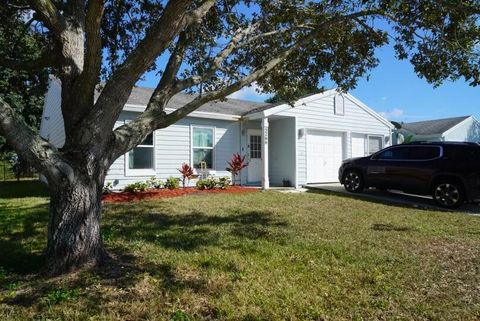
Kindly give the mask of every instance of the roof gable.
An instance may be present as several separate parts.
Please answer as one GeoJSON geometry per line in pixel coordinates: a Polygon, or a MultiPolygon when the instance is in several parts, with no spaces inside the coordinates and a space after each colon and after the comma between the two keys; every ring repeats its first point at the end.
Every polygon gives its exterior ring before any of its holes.
{"type": "MultiPolygon", "coordinates": [[[[244,116],[246,116],[254,118],[270,116],[283,111],[304,105],[310,102],[322,99],[331,96],[336,95],[340,93],[337,89],[332,89],[320,93],[307,96],[299,99],[292,105],[285,103],[269,106],[265,106],[255,109],[251,111],[244,116]]],[[[352,95],[348,93],[341,93],[344,97],[349,100],[361,109],[370,115],[375,118],[388,127],[392,129],[394,128],[393,124],[373,110],[352,95]]]]}
{"type": "Polygon", "coordinates": [[[407,123],[402,124],[402,129],[406,130],[416,135],[441,135],[472,116],[460,116],[462,117],[457,117],[440,119],[424,121],[415,122],[407,123]]]}

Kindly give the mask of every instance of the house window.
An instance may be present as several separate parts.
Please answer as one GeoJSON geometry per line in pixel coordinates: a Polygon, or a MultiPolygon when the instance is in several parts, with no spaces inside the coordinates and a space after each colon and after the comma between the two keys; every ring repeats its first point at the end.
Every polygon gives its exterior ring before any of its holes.
{"type": "Polygon", "coordinates": [[[262,152],[261,135],[250,135],[250,158],[260,159],[262,156],[261,157],[262,152]]]}
{"type": "Polygon", "coordinates": [[[128,152],[128,157],[127,171],[131,173],[131,174],[148,175],[152,174],[154,171],[154,141],[153,132],[145,138],[145,140],[132,150],[128,152]]]}
{"type": "Polygon", "coordinates": [[[344,115],[345,113],[345,104],[343,95],[339,94],[334,97],[334,111],[335,115],[344,115]]]}
{"type": "Polygon", "coordinates": [[[383,148],[383,137],[381,136],[369,136],[368,139],[368,154],[370,155],[375,153],[383,148]]]}
{"type": "Polygon", "coordinates": [[[192,158],[194,168],[201,168],[201,162],[205,162],[208,169],[213,169],[214,149],[214,128],[208,127],[192,127],[192,158]]]}

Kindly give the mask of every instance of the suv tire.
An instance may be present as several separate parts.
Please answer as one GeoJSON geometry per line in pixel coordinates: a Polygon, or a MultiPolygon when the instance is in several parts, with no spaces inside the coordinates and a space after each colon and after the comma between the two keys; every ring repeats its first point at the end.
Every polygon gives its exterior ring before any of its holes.
{"type": "Polygon", "coordinates": [[[356,170],[348,170],[345,172],[344,179],[344,183],[343,184],[346,190],[353,193],[361,193],[364,189],[364,180],[360,172],[356,170]]]}
{"type": "Polygon", "coordinates": [[[455,180],[450,179],[446,179],[437,181],[433,186],[432,195],[436,203],[442,207],[447,208],[456,208],[460,206],[464,203],[465,197],[464,190],[461,184],[455,180]]]}

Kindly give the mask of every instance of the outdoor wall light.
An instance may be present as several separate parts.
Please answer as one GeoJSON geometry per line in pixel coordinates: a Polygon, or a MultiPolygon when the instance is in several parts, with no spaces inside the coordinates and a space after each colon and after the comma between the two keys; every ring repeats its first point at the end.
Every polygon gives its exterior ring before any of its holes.
{"type": "Polygon", "coordinates": [[[305,130],[302,128],[298,130],[298,138],[302,138],[304,136],[305,130]]]}

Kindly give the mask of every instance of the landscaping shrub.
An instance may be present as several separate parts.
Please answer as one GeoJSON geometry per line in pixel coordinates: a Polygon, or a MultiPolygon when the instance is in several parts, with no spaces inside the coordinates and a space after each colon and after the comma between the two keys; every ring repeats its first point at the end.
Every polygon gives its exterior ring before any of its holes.
{"type": "Polygon", "coordinates": [[[217,181],[217,186],[221,189],[227,189],[230,185],[231,181],[230,177],[226,176],[224,177],[220,177],[217,181]]]}
{"type": "Polygon", "coordinates": [[[201,179],[197,181],[196,186],[199,190],[203,190],[208,189],[208,190],[213,189],[215,188],[217,184],[217,180],[213,177],[209,177],[205,179],[201,179]]]}
{"type": "Polygon", "coordinates": [[[180,179],[175,177],[169,177],[166,181],[164,185],[164,187],[171,190],[178,189],[179,187],[179,185],[180,179]]]}
{"type": "Polygon", "coordinates": [[[147,190],[151,187],[150,186],[147,182],[143,182],[139,181],[125,186],[124,191],[127,192],[142,192],[147,190]]]}
{"type": "Polygon", "coordinates": [[[164,185],[164,183],[159,179],[155,177],[152,177],[147,180],[147,184],[149,184],[149,188],[155,189],[159,189],[163,187],[164,185]]]}

